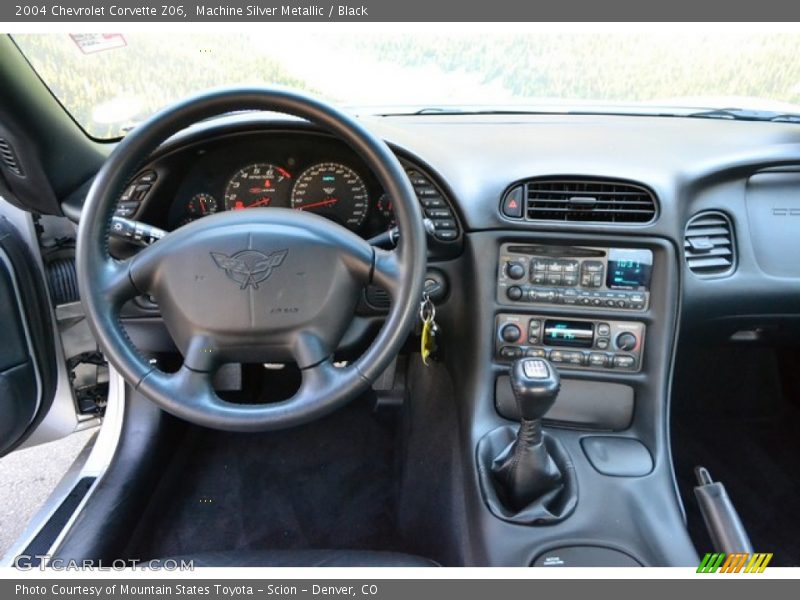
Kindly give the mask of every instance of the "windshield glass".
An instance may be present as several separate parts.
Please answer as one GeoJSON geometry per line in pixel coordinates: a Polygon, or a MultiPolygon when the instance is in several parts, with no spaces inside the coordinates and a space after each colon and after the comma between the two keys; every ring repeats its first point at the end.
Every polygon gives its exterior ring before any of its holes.
{"type": "Polygon", "coordinates": [[[100,138],[117,138],[158,109],[192,93],[217,86],[245,84],[275,84],[302,89],[363,113],[434,111],[456,107],[535,110],[546,104],[550,110],[568,110],[572,106],[612,113],[632,105],[665,115],[664,107],[741,108],[800,113],[800,34],[575,34],[538,32],[529,34],[330,34],[272,30],[267,34],[53,34],[17,35],[13,38],[53,93],[90,135],[100,138]]]}

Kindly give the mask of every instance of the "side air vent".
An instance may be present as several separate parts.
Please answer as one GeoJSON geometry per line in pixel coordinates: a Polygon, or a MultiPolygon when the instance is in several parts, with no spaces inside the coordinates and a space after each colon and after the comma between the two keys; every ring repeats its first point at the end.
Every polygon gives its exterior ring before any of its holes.
{"type": "Polygon", "coordinates": [[[24,172],[10,143],[5,138],[0,138],[0,159],[7,169],[19,176],[24,177],[24,172]]]}
{"type": "Polygon", "coordinates": [[[735,249],[732,224],[728,216],[723,213],[715,211],[707,211],[698,214],[691,218],[686,226],[684,242],[684,252],[687,265],[690,271],[702,277],[721,276],[729,273],[733,270],[735,263],[735,249]]]}
{"type": "Polygon", "coordinates": [[[543,220],[577,222],[634,223],[648,223],[656,217],[656,201],[654,195],[646,188],[626,182],[577,179],[548,179],[529,180],[525,185],[525,218],[531,220],[543,220]]]}

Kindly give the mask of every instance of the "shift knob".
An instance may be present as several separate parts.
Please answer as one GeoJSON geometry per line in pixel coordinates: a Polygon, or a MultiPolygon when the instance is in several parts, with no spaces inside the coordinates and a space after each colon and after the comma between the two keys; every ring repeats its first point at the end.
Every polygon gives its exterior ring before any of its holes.
{"type": "Polygon", "coordinates": [[[517,403],[521,419],[528,421],[541,419],[554,404],[560,389],[560,378],[558,372],[545,358],[523,358],[514,362],[511,368],[510,375],[511,386],[517,403]]]}

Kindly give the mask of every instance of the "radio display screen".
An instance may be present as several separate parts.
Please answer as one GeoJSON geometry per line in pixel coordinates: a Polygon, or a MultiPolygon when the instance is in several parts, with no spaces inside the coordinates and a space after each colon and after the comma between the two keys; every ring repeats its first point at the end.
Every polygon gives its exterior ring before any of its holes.
{"type": "Polygon", "coordinates": [[[609,249],[606,286],[610,289],[637,290],[645,290],[649,288],[652,271],[653,256],[651,250],[641,249],[609,249]]]}
{"type": "Polygon", "coordinates": [[[556,346],[583,347],[590,348],[593,343],[594,325],[590,322],[563,320],[555,320],[547,319],[545,324],[543,341],[545,345],[556,346]]]}

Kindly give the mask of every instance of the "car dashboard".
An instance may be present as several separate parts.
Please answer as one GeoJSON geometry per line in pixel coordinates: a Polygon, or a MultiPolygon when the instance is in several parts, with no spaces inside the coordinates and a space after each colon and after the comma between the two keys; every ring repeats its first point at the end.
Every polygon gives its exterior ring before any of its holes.
{"type": "MultiPolygon", "coordinates": [[[[800,268],[796,262],[800,177],[800,127],[790,124],[600,115],[427,115],[362,118],[365,125],[385,140],[404,166],[424,214],[434,224],[428,235],[428,280],[437,284],[436,309],[438,360],[446,369],[425,371],[433,378],[447,377],[461,428],[459,437],[469,473],[481,472],[475,453],[482,439],[519,418],[509,379],[509,365],[521,357],[546,357],[561,373],[560,399],[544,421],[571,455],[583,489],[576,516],[555,525],[530,529],[507,522],[486,510],[477,479],[467,477],[465,513],[482,546],[482,562],[495,565],[531,564],[567,539],[626,554],[640,564],[689,564],[696,558],[688,539],[675,540],[673,533],[684,529],[682,510],[676,495],[667,433],[672,375],[680,341],[720,342],[744,335],[794,339],[800,334],[800,268]]],[[[210,214],[230,210],[267,210],[278,207],[315,212],[369,240],[394,227],[391,200],[352,148],[305,122],[265,115],[234,115],[201,123],[165,142],[121,194],[116,214],[170,231],[210,214]]],[[[156,357],[176,352],[159,318],[157,297],[130,302],[121,315],[132,341],[156,357]]],[[[366,348],[382,324],[389,302],[367,289],[336,355],[342,360],[366,348]]],[[[133,252],[117,239],[111,250],[133,252]]],[[[406,355],[420,343],[412,336],[406,355]]]]}

